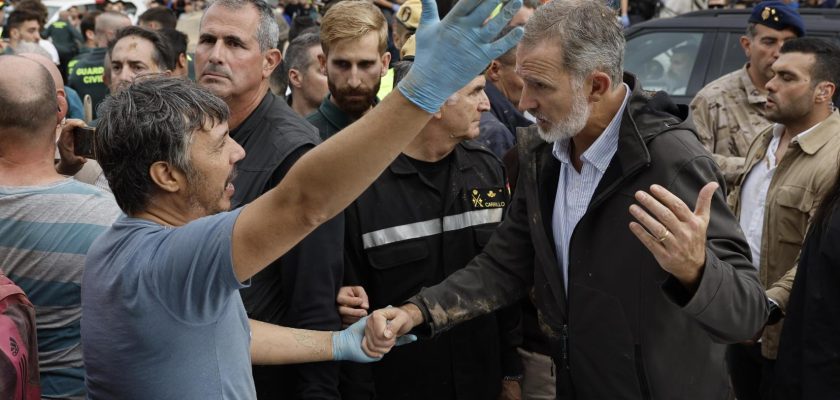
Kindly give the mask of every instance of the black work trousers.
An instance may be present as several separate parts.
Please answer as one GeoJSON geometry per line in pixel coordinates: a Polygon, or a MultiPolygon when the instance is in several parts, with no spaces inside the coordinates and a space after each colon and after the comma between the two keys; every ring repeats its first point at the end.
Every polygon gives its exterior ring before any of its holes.
{"type": "Polygon", "coordinates": [[[767,400],[771,398],[773,371],[775,360],[767,359],[761,355],[761,342],[752,344],[732,344],[727,347],[726,359],[729,373],[734,392],[737,400],[767,400]]]}

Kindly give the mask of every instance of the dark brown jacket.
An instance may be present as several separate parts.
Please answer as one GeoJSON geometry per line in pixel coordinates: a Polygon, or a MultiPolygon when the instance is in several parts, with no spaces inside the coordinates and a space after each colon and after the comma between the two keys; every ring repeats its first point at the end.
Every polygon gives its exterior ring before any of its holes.
{"type": "Polygon", "coordinates": [[[552,354],[558,366],[558,398],[581,399],[725,399],[729,390],[724,363],[724,343],[749,339],[761,328],[767,315],[766,299],[748,255],[750,251],[720,189],[713,198],[704,271],[697,291],[692,295],[658,265],[652,255],[627,228],[632,219],[628,209],[637,190],[647,190],[652,183],[663,185],[693,208],[700,188],[712,180],[723,183],[723,177],[708,152],[699,143],[690,122],[684,120],[688,110],[676,106],[662,93],[654,95],[642,91],[634,77],[627,75],[625,81],[634,90],[622,118],[618,149],[571,238],[569,260],[569,292],[567,296],[556,259],[551,228],[551,218],[561,164],[551,154],[552,145],[539,140],[534,133],[520,135],[520,174],[508,215],[484,249],[467,267],[410,300],[423,310],[431,335],[521,298],[529,285],[534,284],[541,326],[552,342],[552,354]]]}

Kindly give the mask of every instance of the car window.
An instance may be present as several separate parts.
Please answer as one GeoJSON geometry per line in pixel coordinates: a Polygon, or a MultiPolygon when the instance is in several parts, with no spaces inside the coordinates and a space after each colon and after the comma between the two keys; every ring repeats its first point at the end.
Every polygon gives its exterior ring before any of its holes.
{"type": "Polygon", "coordinates": [[[638,77],[645,89],[650,90],[661,90],[676,96],[685,95],[698,54],[700,43],[703,37],[703,32],[671,32],[661,31],[638,35],[628,40],[625,52],[625,69],[638,77]]]}
{"type": "Polygon", "coordinates": [[[739,69],[743,67],[748,60],[740,43],[740,39],[744,33],[740,32],[737,33],[731,32],[727,34],[725,45],[725,49],[723,49],[723,63],[718,75],[722,75],[739,69]]]}

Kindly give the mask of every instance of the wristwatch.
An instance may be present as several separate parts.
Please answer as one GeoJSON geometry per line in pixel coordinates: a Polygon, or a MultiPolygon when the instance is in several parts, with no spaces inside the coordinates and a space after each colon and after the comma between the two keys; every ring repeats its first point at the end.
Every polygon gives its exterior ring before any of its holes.
{"type": "Polygon", "coordinates": [[[767,303],[769,311],[769,314],[766,321],[765,326],[773,325],[777,323],[781,320],[783,316],[783,312],[779,306],[773,299],[767,298],[767,303]]]}

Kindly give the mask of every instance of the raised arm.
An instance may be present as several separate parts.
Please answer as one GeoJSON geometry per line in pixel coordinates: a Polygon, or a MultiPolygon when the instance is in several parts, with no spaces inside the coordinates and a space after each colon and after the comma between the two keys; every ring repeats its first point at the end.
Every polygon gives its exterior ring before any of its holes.
{"type": "Polygon", "coordinates": [[[463,0],[456,5],[443,21],[438,20],[436,3],[432,0],[423,0],[423,11],[418,33],[417,62],[395,91],[362,118],[302,157],[278,186],[246,206],[237,220],[233,233],[233,263],[237,278],[244,281],[282,255],[316,227],[343,210],[370,185],[416,135],[449,96],[465,85],[494,59],[511,47],[523,33],[519,27],[497,42],[492,41],[522,4],[520,0],[510,1],[500,14],[487,23],[482,23],[500,0],[463,0]]]}

